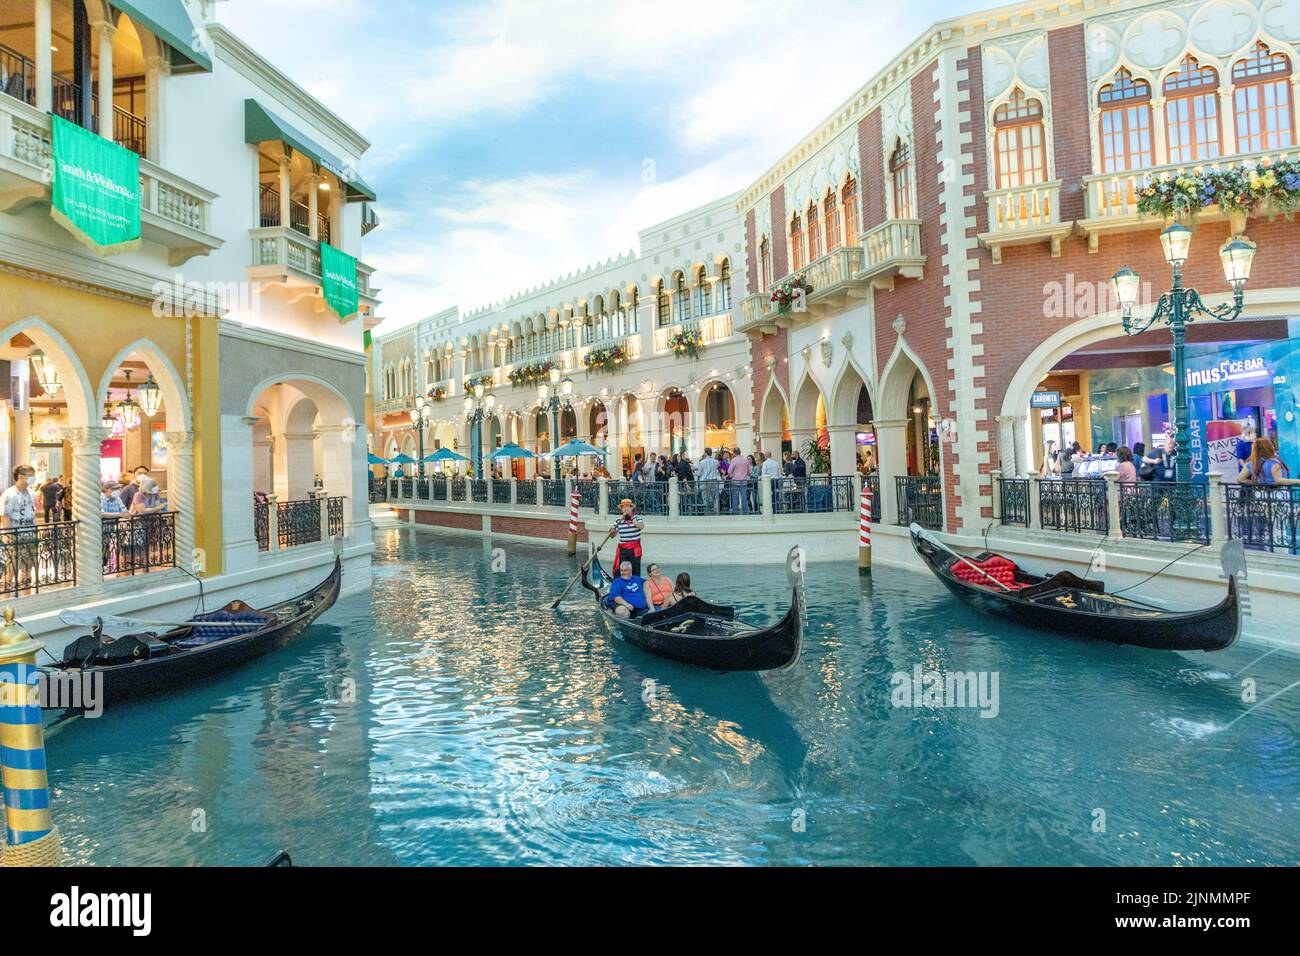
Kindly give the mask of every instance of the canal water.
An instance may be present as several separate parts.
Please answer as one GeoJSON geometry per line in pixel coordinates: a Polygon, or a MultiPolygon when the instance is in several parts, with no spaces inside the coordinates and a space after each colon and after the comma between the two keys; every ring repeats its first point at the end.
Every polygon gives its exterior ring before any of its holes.
{"type": "MultiPolygon", "coordinates": [[[[804,657],[792,671],[764,676],[714,674],[654,658],[606,638],[582,592],[559,618],[548,607],[573,565],[559,552],[510,543],[497,553],[481,541],[394,529],[377,532],[373,594],[343,600],[298,643],[232,675],[68,725],[49,742],[54,815],[73,863],[102,865],[255,865],[282,848],[299,864],[835,864],[1185,865],[1300,864],[1300,688],[1246,715],[1242,680],[1253,677],[1257,701],[1300,679],[1300,658],[1250,643],[1218,655],[1177,655],[1077,641],[1003,627],[958,605],[928,577],[883,568],[865,585],[851,564],[809,568],[810,631],[804,657]],[[918,673],[974,672],[986,690],[983,707],[898,707],[918,673]]],[[[709,566],[690,567],[703,595],[734,602],[755,619],[775,618],[788,602],[783,569],[709,566]]]]}

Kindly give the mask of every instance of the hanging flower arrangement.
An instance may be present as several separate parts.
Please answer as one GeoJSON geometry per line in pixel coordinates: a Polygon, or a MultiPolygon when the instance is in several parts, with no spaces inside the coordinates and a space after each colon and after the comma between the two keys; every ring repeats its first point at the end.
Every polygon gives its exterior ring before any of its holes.
{"type": "Polygon", "coordinates": [[[1139,215],[1168,218],[1194,219],[1201,210],[1216,204],[1224,214],[1251,214],[1263,210],[1274,213],[1288,213],[1300,206],[1300,160],[1290,159],[1271,163],[1246,163],[1234,168],[1202,170],[1177,176],[1150,180],[1139,190],[1137,203],[1139,215]]]}
{"type": "Polygon", "coordinates": [[[518,367],[512,370],[508,376],[512,386],[517,387],[536,384],[549,378],[549,374],[555,366],[551,359],[518,367]]]}
{"type": "Polygon", "coordinates": [[[623,346],[615,345],[601,348],[593,349],[584,356],[583,362],[585,369],[589,372],[596,370],[611,372],[628,361],[627,353],[623,346]]]}
{"type": "Polygon", "coordinates": [[[439,385],[435,385],[428,388],[427,396],[431,401],[439,402],[445,399],[447,395],[447,391],[446,387],[439,385]]]}
{"type": "Polygon", "coordinates": [[[698,329],[677,332],[668,339],[668,346],[676,356],[694,359],[703,351],[703,335],[698,329]]]}
{"type": "Polygon", "coordinates": [[[472,376],[464,380],[464,390],[466,394],[472,393],[477,385],[481,385],[485,391],[490,390],[494,383],[493,377],[492,373],[483,373],[476,376],[472,376]]]}
{"type": "Polygon", "coordinates": [[[788,314],[793,311],[795,304],[802,301],[813,292],[812,286],[802,274],[787,279],[771,293],[770,301],[775,304],[781,314],[788,314]]]}

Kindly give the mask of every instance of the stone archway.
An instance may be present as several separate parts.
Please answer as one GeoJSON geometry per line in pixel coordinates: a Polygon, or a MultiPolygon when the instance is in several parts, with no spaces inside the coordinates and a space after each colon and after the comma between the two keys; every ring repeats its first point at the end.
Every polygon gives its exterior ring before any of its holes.
{"type": "Polygon", "coordinates": [[[850,474],[858,469],[860,451],[857,443],[859,431],[866,434],[869,441],[874,439],[874,406],[869,385],[856,364],[850,361],[845,363],[835,388],[828,414],[828,424],[833,474],[842,475],[850,474]]]}
{"type": "MultiPolygon", "coordinates": [[[[896,520],[899,515],[897,489],[898,479],[909,477],[913,469],[909,467],[909,446],[915,448],[919,443],[915,437],[909,438],[909,429],[914,435],[918,424],[913,398],[917,393],[918,384],[927,396],[936,395],[932,381],[923,361],[913,352],[904,339],[900,337],[880,379],[875,425],[882,516],[882,520],[896,520]]],[[[938,469],[940,490],[944,484],[942,477],[945,473],[944,452],[940,442],[938,469]]],[[[918,458],[917,469],[923,475],[925,470],[918,458]]],[[[935,416],[942,410],[934,408],[935,416]]]]}

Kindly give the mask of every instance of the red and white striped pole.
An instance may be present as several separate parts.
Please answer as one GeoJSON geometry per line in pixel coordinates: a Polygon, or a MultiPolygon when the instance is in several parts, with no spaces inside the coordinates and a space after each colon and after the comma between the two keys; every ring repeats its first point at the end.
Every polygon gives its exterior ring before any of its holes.
{"type": "Polygon", "coordinates": [[[861,496],[860,512],[859,545],[859,574],[864,575],[871,575],[871,532],[872,510],[872,493],[869,486],[864,485],[861,496]]]}
{"type": "Polygon", "coordinates": [[[570,556],[576,555],[577,551],[579,505],[580,498],[578,490],[574,490],[570,497],[570,507],[568,536],[566,550],[566,554],[570,556]]]}

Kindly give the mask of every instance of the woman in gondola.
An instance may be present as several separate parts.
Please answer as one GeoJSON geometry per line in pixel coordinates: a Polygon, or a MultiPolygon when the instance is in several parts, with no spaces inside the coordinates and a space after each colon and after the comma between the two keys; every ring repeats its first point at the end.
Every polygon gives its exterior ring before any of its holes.
{"type": "Polygon", "coordinates": [[[681,572],[677,576],[673,593],[673,603],[676,603],[688,597],[697,596],[691,585],[691,579],[689,573],[685,572],[681,572]]]}
{"type": "Polygon", "coordinates": [[[658,611],[672,606],[676,601],[673,583],[663,573],[659,564],[651,563],[648,568],[647,593],[653,610],[658,611]]]}

